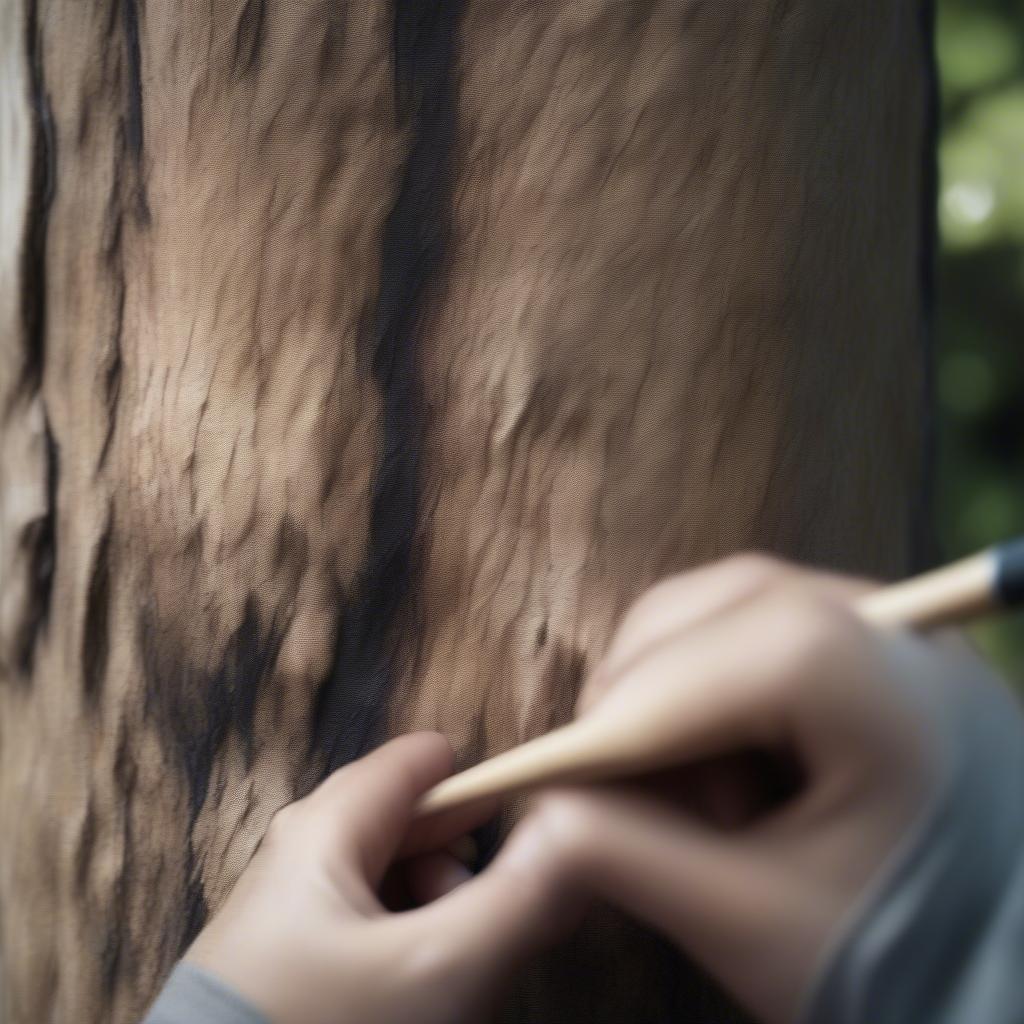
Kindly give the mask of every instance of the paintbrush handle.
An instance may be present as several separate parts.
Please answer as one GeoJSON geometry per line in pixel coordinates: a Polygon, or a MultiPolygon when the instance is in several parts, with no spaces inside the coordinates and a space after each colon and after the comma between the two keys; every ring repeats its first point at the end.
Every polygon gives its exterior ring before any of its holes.
{"type": "Polygon", "coordinates": [[[975,555],[903,582],[884,587],[862,599],[856,606],[858,614],[874,625],[924,629],[954,623],[962,623],[989,612],[1018,605],[1024,600],[1024,537],[983,551],[975,555]]]}
{"type": "MultiPolygon", "coordinates": [[[[598,781],[636,773],[665,762],[665,752],[659,748],[652,756],[643,753],[659,744],[637,743],[638,737],[625,736],[598,715],[578,720],[485,761],[439,783],[424,795],[416,810],[421,817],[481,799],[537,787],[542,784],[598,781]]],[[[1024,537],[992,548],[942,568],[875,591],[859,601],[855,610],[867,621],[877,626],[922,629],[965,621],[983,614],[1024,603],[1024,537]]]]}

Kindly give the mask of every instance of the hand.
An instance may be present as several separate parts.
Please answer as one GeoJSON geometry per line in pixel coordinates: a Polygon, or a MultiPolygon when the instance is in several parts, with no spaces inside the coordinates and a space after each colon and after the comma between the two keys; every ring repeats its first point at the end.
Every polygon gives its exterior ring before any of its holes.
{"type": "Polygon", "coordinates": [[[680,764],[693,754],[702,764],[637,785],[563,791],[541,798],[523,828],[541,832],[560,870],[676,940],[765,1022],[794,1020],[826,950],[863,890],[925,809],[940,784],[946,755],[941,730],[956,686],[994,685],[983,668],[966,657],[904,633],[875,631],[858,619],[849,606],[865,584],[805,571],[749,555],[666,581],[652,590],[631,610],[581,697],[579,713],[615,713],[615,706],[642,699],[645,688],[676,690],[678,715],[690,727],[679,751],[680,764]],[[775,766],[790,765],[789,791],[768,802],[764,782],[765,751],[775,766]],[[749,752],[762,753],[752,774],[749,752]]]}
{"type": "Polygon", "coordinates": [[[529,840],[512,841],[488,869],[473,880],[457,860],[441,851],[468,823],[430,823],[430,833],[407,835],[416,798],[452,770],[452,751],[441,735],[426,733],[402,737],[330,777],[315,792],[277,812],[262,844],[221,910],[200,934],[184,957],[227,983],[276,1024],[426,1024],[457,1021],[472,1016],[519,959],[556,936],[571,918],[555,877],[529,840]],[[413,894],[430,905],[400,913],[388,913],[377,892],[398,850],[431,847],[409,863],[405,878],[413,894]]]}

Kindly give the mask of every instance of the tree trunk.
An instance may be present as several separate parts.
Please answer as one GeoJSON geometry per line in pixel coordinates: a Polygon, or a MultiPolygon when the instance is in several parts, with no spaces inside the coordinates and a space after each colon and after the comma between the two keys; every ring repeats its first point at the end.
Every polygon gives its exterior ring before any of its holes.
{"type": "MultiPolygon", "coordinates": [[[[0,916],[5,1022],[132,1022],[249,859],[274,810],[389,735],[421,727],[445,731],[467,764],[562,723],[625,606],[658,577],[740,548],[760,547],[811,562],[890,577],[909,570],[923,526],[931,178],[929,17],[918,0],[541,0],[307,0],[281,5],[259,0],[0,0],[0,916]]],[[[724,1022],[734,1015],[709,983],[650,936],[605,914],[519,981],[504,1014],[515,1022],[724,1022]]]]}

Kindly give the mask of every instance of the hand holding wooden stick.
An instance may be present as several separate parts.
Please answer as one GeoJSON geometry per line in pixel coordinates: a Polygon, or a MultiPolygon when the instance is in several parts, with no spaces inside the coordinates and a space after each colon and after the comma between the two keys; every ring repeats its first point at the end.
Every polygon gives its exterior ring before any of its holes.
{"type": "MultiPolygon", "coordinates": [[[[512,749],[440,782],[424,795],[417,808],[418,815],[426,816],[482,799],[556,783],[604,781],[670,767],[676,762],[680,724],[673,705],[674,695],[668,694],[630,709],[628,721],[619,710],[613,718],[595,713],[512,749]]],[[[877,590],[859,601],[855,609],[862,618],[876,626],[924,629],[960,622],[1024,603],[1024,537],[994,547],[940,569],[877,590]]]]}

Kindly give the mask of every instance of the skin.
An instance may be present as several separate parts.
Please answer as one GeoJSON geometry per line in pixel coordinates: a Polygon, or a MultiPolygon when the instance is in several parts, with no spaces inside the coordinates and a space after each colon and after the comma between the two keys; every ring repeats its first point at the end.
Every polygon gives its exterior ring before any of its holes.
{"type": "Polygon", "coordinates": [[[849,601],[866,588],[863,582],[800,570],[762,558],[746,556],[664,582],[639,601],[615,637],[605,668],[594,674],[581,696],[582,714],[614,714],[616,704],[642,700],[644,688],[674,689],[679,720],[688,723],[679,745],[680,763],[699,758],[698,767],[640,785],[548,794],[534,810],[564,871],[599,895],[657,929],[696,959],[760,1020],[772,1024],[794,1021],[841,922],[928,802],[940,779],[943,754],[936,726],[945,688],[977,677],[989,685],[988,673],[962,655],[906,635],[872,630],[852,613],[849,601]],[[800,766],[800,780],[783,799],[765,793],[762,774],[749,769],[743,753],[755,748],[800,766]]]}
{"type": "Polygon", "coordinates": [[[415,798],[452,771],[453,753],[447,741],[436,732],[404,735],[329,778],[315,792],[277,812],[258,852],[220,912],[194,942],[184,958],[223,979],[273,1021],[289,1024],[439,1024],[476,1018],[517,963],[564,932],[574,916],[574,904],[550,861],[545,863],[527,831],[516,837],[486,871],[471,880],[467,869],[442,846],[468,825],[464,816],[416,834],[410,825],[415,798]],[[401,889],[424,907],[391,914],[378,893],[401,844],[421,851],[392,870],[390,890],[401,889]]]}
{"type": "Polygon", "coordinates": [[[761,1022],[776,1024],[795,1020],[841,923],[940,784],[944,753],[938,726],[945,694],[955,685],[999,685],[965,651],[866,626],[849,607],[867,584],[746,555],[661,582],[631,608],[581,696],[579,714],[615,714],[617,706],[641,700],[646,689],[672,689],[680,722],[679,770],[615,786],[548,792],[536,800],[491,868],[471,881],[442,848],[472,821],[464,815],[410,829],[414,797],[451,770],[451,752],[436,734],[405,736],[331,778],[309,797],[278,814],[264,844],[221,913],[200,936],[187,957],[228,981],[279,1024],[469,1020],[527,953],[548,943],[575,922],[583,901],[597,896],[663,933],[710,972],[761,1022]],[[800,780],[783,795],[769,796],[742,756],[753,747],[800,764],[800,780]],[[389,916],[374,893],[397,851],[421,909],[389,916]]]}

